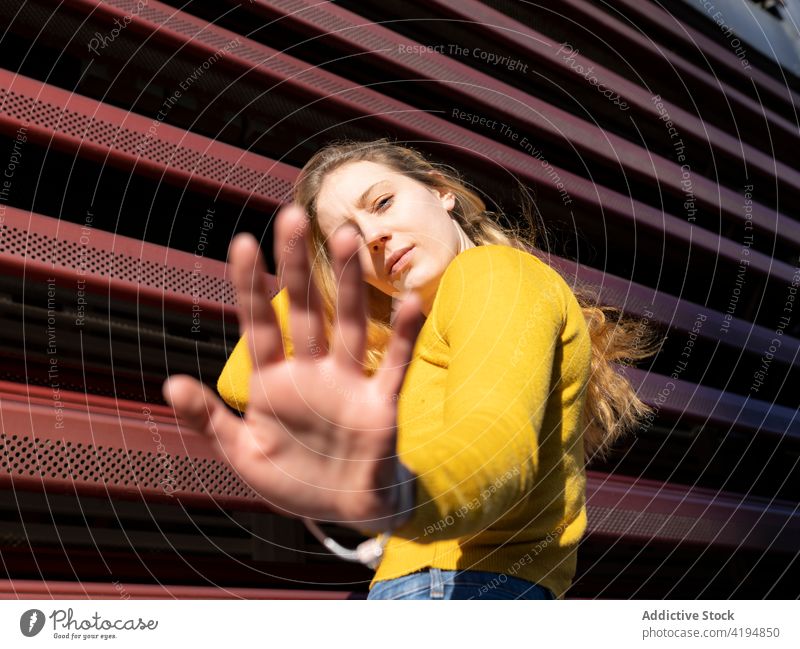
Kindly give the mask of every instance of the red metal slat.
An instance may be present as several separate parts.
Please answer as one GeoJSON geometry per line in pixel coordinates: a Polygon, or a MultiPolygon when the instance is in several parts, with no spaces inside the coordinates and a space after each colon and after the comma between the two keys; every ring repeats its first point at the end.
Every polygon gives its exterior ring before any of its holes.
{"type": "MultiPolygon", "coordinates": [[[[8,275],[31,279],[55,277],[61,284],[78,288],[79,282],[89,291],[131,301],[145,303],[189,314],[195,306],[211,317],[236,321],[235,291],[226,274],[227,265],[222,262],[93,228],[87,237],[84,228],[79,224],[40,215],[7,206],[0,229],[0,268],[8,275]]],[[[278,290],[275,276],[269,275],[268,282],[273,294],[278,290]]]]}
{"type": "Polygon", "coordinates": [[[85,407],[81,403],[82,395],[69,395],[63,390],[50,390],[49,404],[38,396],[29,399],[25,395],[28,386],[4,383],[0,398],[0,488],[82,494],[94,496],[184,503],[190,505],[229,507],[245,510],[268,511],[269,505],[241,481],[235,471],[217,458],[211,440],[164,416],[163,410],[153,411],[149,404],[140,403],[138,413],[128,409],[115,412],[93,410],[87,397],[85,407]]]}
{"type": "Polygon", "coordinates": [[[800,532],[800,505],[795,503],[743,496],[702,488],[681,486],[649,480],[600,474],[590,471],[587,474],[587,496],[588,534],[607,537],[694,544],[701,545],[795,553],[800,532]]]}
{"type": "MultiPolygon", "coordinates": [[[[82,225],[7,206],[0,229],[0,267],[6,274],[32,280],[41,280],[54,277],[63,285],[78,288],[80,282],[88,291],[134,302],[146,303],[188,314],[197,306],[203,314],[232,321],[236,319],[236,293],[226,273],[227,265],[223,262],[93,228],[87,237],[82,225]]],[[[272,275],[266,275],[272,296],[278,291],[277,279],[272,275]]]]}
{"type": "Polygon", "coordinates": [[[47,599],[59,600],[64,599],[112,600],[127,599],[176,599],[197,600],[206,599],[325,600],[363,599],[367,594],[338,591],[251,588],[194,586],[167,584],[139,584],[120,582],[110,583],[88,582],[47,581],[15,579],[11,580],[0,580],[0,599],[8,600],[47,599]]]}
{"type": "Polygon", "coordinates": [[[770,434],[800,440],[800,414],[798,410],[761,400],[653,373],[625,367],[623,374],[628,377],[636,388],[638,396],[651,405],[658,406],[659,411],[676,416],[687,415],[700,422],[770,434]]]}
{"type": "MultiPolygon", "coordinates": [[[[114,417],[120,416],[136,418],[142,416],[142,408],[146,406],[150,410],[151,418],[158,423],[175,424],[174,414],[171,407],[158,404],[146,404],[141,402],[85,393],[66,391],[60,391],[60,401],[83,412],[107,415],[114,417]]],[[[23,400],[27,403],[39,405],[53,405],[53,392],[52,388],[27,384],[23,384],[6,381],[0,381],[0,394],[16,400],[23,400]]]]}
{"type": "Polygon", "coordinates": [[[243,204],[253,203],[257,207],[270,211],[290,197],[294,175],[286,165],[209,138],[39,82],[6,70],[0,70],[0,131],[13,135],[23,126],[28,139],[46,147],[53,146],[61,150],[155,178],[162,179],[243,204]]]}
{"type": "MultiPolygon", "coordinates": [[[[585,265],[581,265],[539,251],[539,255],[554,267],[560,270],[570,284],[577,278],[581,282],[598,288],[601,302],[623,309],[626,313],[642,317],[649,313],[651,321],[681,334],[696,333],[698,337],[710,343],[718,343],[729,349],[760,354],[769,349],[775,336],[775,330],[734,317],[727,319],[725,314],[634,282],[622,279],[585,265]],[[699,313],[706,317],[699,332],[695,332],[699,313]]],[[[800,363],[800,339],[783,334],[781,345],[774,354],[774,360],[791,365],[800,363]]]]}

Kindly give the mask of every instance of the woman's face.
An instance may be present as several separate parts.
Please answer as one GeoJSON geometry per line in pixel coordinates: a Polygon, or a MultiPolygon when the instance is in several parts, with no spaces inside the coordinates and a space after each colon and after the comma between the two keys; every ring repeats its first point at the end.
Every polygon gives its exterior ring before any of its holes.
{"type": "Polygon", "coordinates": [[[317,200],[317,217],[319,227],[326,239],[345,224],[350,223],[359,231],[361,245],[359,252],[364,280],[388,295],[397,296],[411,289],[422,297],[424,314],[429,313],[440,280],[448,265],[459,252],[473,245],[449,214],[455,203],[453,193],[435,190],[379,163],[360,161],[347,163],[335,169],[324,178],[317,200]],[[400,260],[393,272],[390,266],[397,253],[409,250],[400,260]]]}

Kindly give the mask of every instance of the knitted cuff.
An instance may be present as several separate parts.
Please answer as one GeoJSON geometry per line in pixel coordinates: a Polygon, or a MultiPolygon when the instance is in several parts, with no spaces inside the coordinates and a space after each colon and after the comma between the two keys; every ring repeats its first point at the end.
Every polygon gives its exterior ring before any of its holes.
{"type": "Polygon", "coordinates": [[[395,468],[395,486],[392,492],[392,508],[395,513],[390,522],[390,527],[388,533],[402,526],[412,518],[415,509],[416,479],[416,475],[411,471],[398,459],[395,468]]]}

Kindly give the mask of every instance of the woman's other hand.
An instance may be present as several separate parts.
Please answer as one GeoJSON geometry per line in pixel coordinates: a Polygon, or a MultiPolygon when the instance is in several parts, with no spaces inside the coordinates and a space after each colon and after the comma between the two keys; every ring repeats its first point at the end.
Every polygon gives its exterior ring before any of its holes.
{"type": "Polygon", "coordinates": [[[241,330],[246,333],[253,369],[248,407],[243,419],[230,412],[212,389],[189,376],[171,376],[164,384],[163,395],[189,427],[209,436],[243,481],[264,497],[272,508],[285,515],[335,522],[368,532],[381,532],[398,522],[392,504],[396,465],[397,399],[423,318],[418,295],[413,294],[403,301],[383,363],[372,377],[366,377],[363,366],[366,349],[366,292],[357,250],[360,244],[353,227],[343,227],[328,241],[338,285],[337,308],[330,350],[325,341],[321,300],[311,275],[305,238],[310,236],[309,221],[300,207],[291,204],[278,212],[274,250],[290,299],[289,322],[295,355],[286,359],[276,316],[267,297],[266,270],[256,239],[247,233],[235,236],[229,251],[229,263],[238,298],[238,316],[241,330]]]}

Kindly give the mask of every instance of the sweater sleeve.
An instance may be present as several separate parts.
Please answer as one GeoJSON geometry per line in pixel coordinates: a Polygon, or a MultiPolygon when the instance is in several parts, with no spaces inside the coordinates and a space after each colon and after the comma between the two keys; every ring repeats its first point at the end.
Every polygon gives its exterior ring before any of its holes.
{"type": "MultiPolygon", "coordinates": [[[[230,355],[217,381],[217,391],[225,402],[230,406],[242,412],[246,410],[249,397],[250,378],[252,370],[252,365],[244,335],[243,333],[230,355]]],[[[290,358],[294,350],[288,332],[288,290],[285,286],[270,300],[276,314],[282,335],[285,353],[290,358]]]]}
{"type": "Polygon", "coordinates": [[[393,534],[425,543],[478,533],[503,516],[530,492],[538,472],[540,431],[551,389],[552,366],[566,315],[566,300],[554,270],[532,255],[507,246],[489,245],[467,249],[454,259],[443,274],[431,314],[436,332],[448,346],[450,359],[446,380],[442,427],[431,440],[414,439],[416,446],[400,450],[401,462],[416,475],[416,500],[414,514],[393,534]]]}

